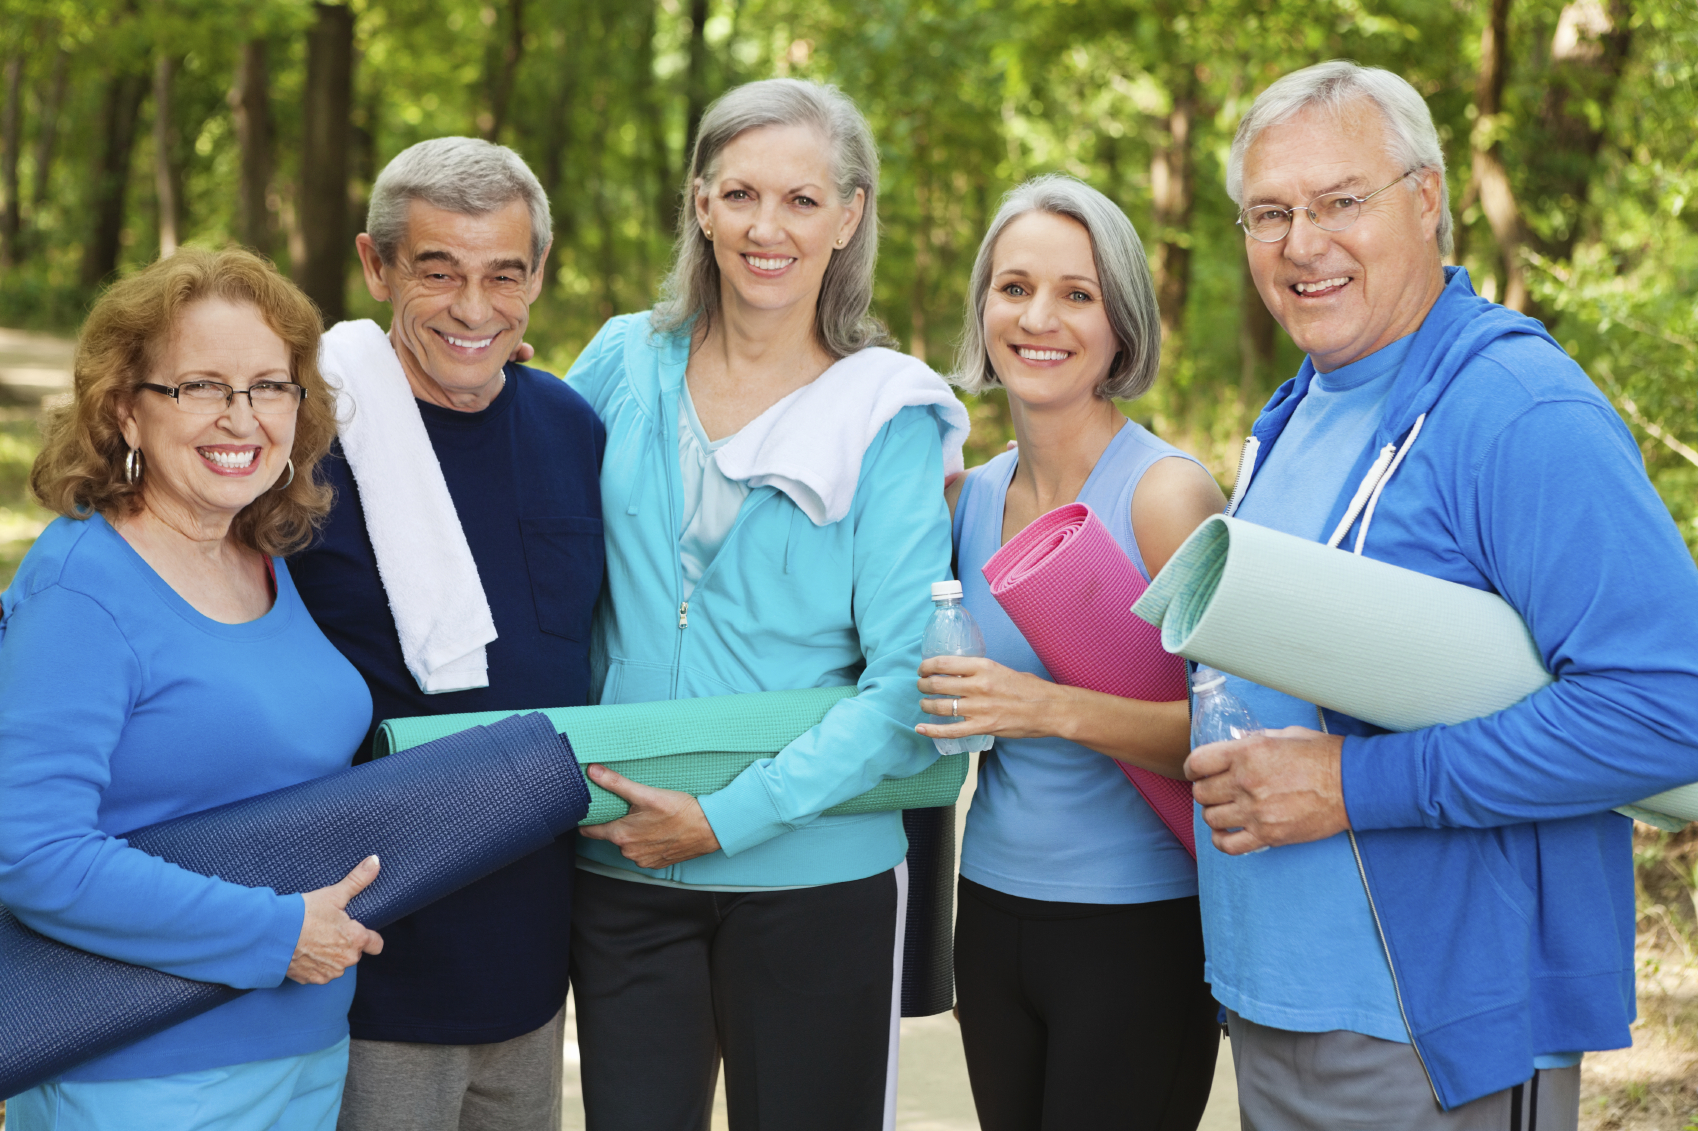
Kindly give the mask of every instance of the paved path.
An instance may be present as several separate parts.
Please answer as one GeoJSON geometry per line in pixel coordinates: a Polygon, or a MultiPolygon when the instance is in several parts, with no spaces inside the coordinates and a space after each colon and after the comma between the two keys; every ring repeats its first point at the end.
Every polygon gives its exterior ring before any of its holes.
{"type": "Polygon", "coordinates": [[[74,342],[67,338],[0,328],[0,407],[38,407],[43,398],[66,393],[70,390],[74,342]]]}

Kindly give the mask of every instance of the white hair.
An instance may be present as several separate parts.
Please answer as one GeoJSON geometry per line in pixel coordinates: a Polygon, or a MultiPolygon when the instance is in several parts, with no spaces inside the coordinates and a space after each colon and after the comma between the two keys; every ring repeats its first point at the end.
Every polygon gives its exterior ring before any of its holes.
{"type": "Polygon", "coordinates": [[[1001,383],[990,363],[983,326],[996,243],[1009,224],[1026,213],[1043,212],[1072,219],[1084,228],[1090,240],[1108,321],[1121,347],[1095,392],[1102,398],[1131,399],[1143,394],[1155,380],[1160,358],[1160,321],[1153,284],[1142,244],[1131,222],[1110,199],[1077,179],[1064,174],[1048,174],[1019,185],[1006,194],[980,245],[970,279],[964,329],[952,382],[965,391],[976,394],[1001,383]]]}
{"type": "Polygon", "coordinates": [[[1365,98],[1375,104],[1385,122],[1388,155],[1405,169],[1436,171],[1441,191],[1441,215],[1436,235],[1440,253],[1449,254],[1453,247],[1453,229],[1443,151],[1431,113],[1422,96],[1403,78],[1382,68],[1364,67],[1347,60],[1333,60],[1298,70],[1277,80],[1259,95],[1239,125],[1231,147],[1226,174],[1226,190],[1235,203],[1243,205],[1243,162],[1248,149],[1265,129],[1287,121],[1309,108],[1319,106],[1338,114],[1352,102],[1365,98]]]}
{"type": "Polygon", "coordinates": [[[536,269],[553,236],[548,198],[537,178],[518,154],[507,147],[470,137],[443,137],[417,143],[401,152],[387,164],[374,183],[365,227],[383,261],[390,264],[406,232],[408,206],[413,199],[459,214],[479,216],[494,212],[517,200],[525,202],[531,219],[531,271],[536,269]]]}

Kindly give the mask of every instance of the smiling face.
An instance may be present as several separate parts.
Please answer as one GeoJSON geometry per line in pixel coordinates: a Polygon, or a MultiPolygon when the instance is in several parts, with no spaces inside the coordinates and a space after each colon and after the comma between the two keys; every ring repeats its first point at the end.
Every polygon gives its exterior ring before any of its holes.
{"type": "Polygon", "coordinates": [[[501,389],[501,370],[525,334],[530,304],[538,297],[544,278],[541,261],[533,265],[531,217],[525,202],[517,199],[492,212],[474,216],[446,210],[416,199],[409,202],[406,229],[392,263],[384,263],[369,236],[361,233],[357,242],[367,285],[374,298],[392,304],[390,337],[417,398],[467,412],[485,407],[501,389]]]}
{"type": "Polygon", "coordinates": [[[1298,208],[1288,235],[1277,244],[1244,239],[1251,275],[1270,312],[1321,372],[1329,372],[1366,356],[1417,329],[1445,284],[1436,237],[1442,207],[1438,172],[1426,169],[1394,185],[1402,169],[1387,152],[1386,121],[1373,103],[1364,99],[1336,113],[1316,106],[1262,132],[1244,155],[1243,204],[1298,208]],[[1343,232],[1327,232],[1313,224],[1301,207],[1320,194],[1341,191],[1364,197],[1389,184],[1388,188],[1362,205],[1357,220],[1343,232]]]}
{"type": "Polygon", "coordinates": [[[811,320],[831,254],[851,238],[861,217],[865,195],[859,188],[847,204],[838,199],[829,142],[812,126],[765,126],[736,135],[719,153],[711,178],[697,182],[696,218],[713,243],[721,280],[721,306],[736,305],[748,313],[804,311],[811,320]]]}
{"type": "MultiPolygon", "coordinates": [[[[146,462],[140,489],[144,505],[156,514],[174,514],[204,528],[226,524],[281,477],[293,447],[296,413],[255,414],[244,396],[215,414],[199,415],[183,409],[171,396],[143,389],[119,418],[126,444],[141,451],[146,462]]],[[[253,305],[206,298],[185,308],[151,363],[146,381],[175,388],[186,382],[206,379],[244,390],[261,381],[293,382],[289,349],[253,305]]]]}
{"type": "Polygon", "coordinates": [[[1094,397],[1121,347],[1108,318],[1089,232],[1075,220],[1046,212],[1033,210],[1008,223],[996,241],[984,314],[984,334],[991,365],[1010,396],[1028,405],[1052,405],[1094,397]]]}

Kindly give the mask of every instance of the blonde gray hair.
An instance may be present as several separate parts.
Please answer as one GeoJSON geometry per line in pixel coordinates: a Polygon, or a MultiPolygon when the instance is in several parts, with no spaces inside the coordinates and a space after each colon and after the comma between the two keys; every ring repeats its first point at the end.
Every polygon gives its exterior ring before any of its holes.
{"type": "Polygon", "coordinates": [[[1066,174],[1049,174],[1019,185],[1006,194],[979,248],[970,279],[964,326],[952,382],[968,393],[979,393],[1001,384],[990,362],[983,325],[997,241],[1010,223],[1029,212],[1043,212],[1068,218],[1082,225],[1090,239],[1105,311],[1120,348],[1095,393],[1106,399],[1133,399],[1147,391],[1155,379],[1160,359],[1160,321],[1153,283],[1142,244],[1131,222],[1115,204],[1097,190],[1066,174]]]}
{"type": "Polygon", "coordinates": [[[691,325],[696,336],[707,333],[719,315],[721,277],[712,246],[699,225],[693,205],[698,181],[706,185],[716,176],[719,157],[730,141],[749,130],[772,126],[806,125],[819,131],[830,149],[836,191],[841,203],[851,203],[858,188],[864,195],[863,218],[845,246],[834,251],[825,271],[816,305],[815,328],[820,346],[837,359],[868,347],[895,344],[883,325],[870,315],[878,237],[877,208],[878,154],[867,121],[850,98],[835,87],[794,79],[770,79],[737,86],[714,102],[703,115],[684,184],[673,261],[651,321],[654,331],[671,334],[691,325]]]}
{"type": "Polygon", "coordinates": [[[531,221],[531,271],[535,271],[552,239],[550,206],[542,185],[520,156],[511,149],[481,139],[465,137],[443,137],[420,142],[401,152],[386,165],[373,185],[365,228],[384,263],[392,264],[399,245],[405,237],[409,203],[415,199],[447,211],[474,216],[485,215],[503,208],[517,199],[525,203],[531,221]]]}
{"type": "Polygon", "coordinates": [[[1410,171],[1431,170],[1437,172],[1441,193],[1441,216],[1436,234],[1439,251],[1447,256],[1453,249],[1453,228],[1443,150],[1429,107],[1413,86],[1400,76],[1385,69],[1361,66],[1348,60],[1331,60],[1282,76],[1259,95],[1239,125],[1230,149],[1226,175],[1226,190],[1235,203],[1243,205],[1243,166],[1246,152],[1264,130],[1287,121],[1313,106],[1324,107],[1337,115],[1351,102],[1366,98],[1376,106],[1385,122],[1387,151],[1393,162],[1410,171]]]}

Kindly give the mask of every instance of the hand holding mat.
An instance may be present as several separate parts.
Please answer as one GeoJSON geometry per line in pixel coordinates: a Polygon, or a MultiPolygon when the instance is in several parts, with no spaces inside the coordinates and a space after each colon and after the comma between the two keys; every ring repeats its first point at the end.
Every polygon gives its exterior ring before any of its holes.
{"type": "MultiPolygon", "coordinates": [[[[575,825],[588,805],[586,784],[553,728],[534,715],[456,733],[408,753],[148,827],[127,836],[130,845],[202,874],[285,893],[311,891],[335,882],[363,857],[377,853],[383,866],[377,879],[347,905],[348,915],[378,929],[540,848],[575,825]]],[[[246,991],[185,979],[78,950],[34,932],[0,907],[0,1098],[18,1094],[82,1063],[232,1000],[246,991]]]]}
{"type": "MultiPolygon", "coordinates": [[[[1131,614],[1131,605],[1145,592],[1146,582],[1107,529],[1084,503],[1070,503],[1040,517],[999,549],[982,568],[991,592],[1058,683],[1129,698],[1162,703],[1186,698],[1186,670],[1181,659],[1162,651],[1160,631],[1131,614]]],[[[1117,761],[1117,765],[1191,855],[1196,857],[1191,785],[1117,761]]]]}
{"type": "MultiPolygon", "coordinates": [[[[755,760],[773,757],[821,721],[834,704],[857,693],[854,685],[600,706],[550,708],[540,711],[566,739],[579,765],[599,763],[640,784],[703,796],[724,788],[755,760]]],[[[825,811],[829,816],[954,805],[965,779],[969,759],[944,756],[913,778],[885,780],[871,790],[825,811]]],[[[374,743],[378,757],[470,727],[490,723],[516,713],[498,711],[392,719],[381,724],[374,743]]],[[[590,805],[580,824],[600,824],[625,816],[629,807],[624,800],[590,782],[590,805]]]]}
{"type": "MultiPolygon", "coordinates": [[[[1235,519],[1214,515],[1191,534],[1137,603],[1133,612],[1159,629],[1166,650],[1315,704],[1396,732],[1456,724],[1504,710],[1551,682],[1536,645],[1518,613],[1499,596],[1235,519]]],[[[1626,814],[1666,825],[1698,819],[1698,786],[1685,786],[1625,807],[1626,814]]]]}

